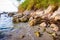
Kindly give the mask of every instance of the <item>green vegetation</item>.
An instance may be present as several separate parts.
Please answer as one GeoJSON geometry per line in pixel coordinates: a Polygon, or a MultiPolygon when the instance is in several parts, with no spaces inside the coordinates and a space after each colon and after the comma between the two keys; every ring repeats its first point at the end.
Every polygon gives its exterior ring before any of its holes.
{"type": "Polygon", "coordinates": [[[25,0],[22,4],[18,6],[19,11],[22,12],[26,10],[36,10],[42,8],[46,8],[50,5],[56,5],[56,3],[59,7],[60,3],[60,0],[25,0]]]}

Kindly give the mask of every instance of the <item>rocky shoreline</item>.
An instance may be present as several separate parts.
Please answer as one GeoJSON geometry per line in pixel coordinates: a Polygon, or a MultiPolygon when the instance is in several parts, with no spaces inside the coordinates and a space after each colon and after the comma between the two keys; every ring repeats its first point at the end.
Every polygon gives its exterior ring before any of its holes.
{"type": "MultiPolygon", "coordinates": [[[[60,32],[60,18],[59,18],[60,17],[60,7],[57,8],[57,9],[55,9],[56,7],[53,6],[53,7],[50,6],[46,10],[36,10],[36,11],[33,11],[31,10],[31,11],[27,11],[27,10],[22,13],[18,13],[17,14],[13,16],[13,21],[14,23],[18,23],[21,28],[21,24],[19,24],[19,23],[25,23],[26,25],[23,24],[26,27],[27,30],[30,30],[29,32],[33,32],[33,34],[31,34],[31,35],[34,35],[35,34],[34,38],[36,36],[37,38],[35,39],[35,38],[30,40],[40,40],[41,39],[41,40],[46,39],[46,40],[49,40],[49,38],[47,37],[47,35],[50,35],[51,37],[50,38],[52,37],[52,39],[50,39],[50,40],[60,40],[60,38],[59,38],[60,36],[59,35],[60,35],[59,31],[60,32]],[[41,33],[44,34],[46,33],[46,35],[45,35],[47,38],[44,37],[42,37],[42,39],[40,37],[41,36],[41,33]],[[26,24],[26,22],[29,22],[26,24]],[[29,26],[26,26],[26,25],[29,25],[29,26]],[[29,29],[27,29],[29,27],[29,29]],[[43,30],[42,32],[41,30],[43,30]],[[31,30],[33,30],[31,31],[31,30]],[[36,25],[37,25],[37,26],[36,25]],[[30,29],[31,28],[31,29],[30,29]],[[34,28],[35,28],[35,29],[34,28]],[[35,31],[36,30],[36,31],[35,31]],[[34,32],[33,31],[34,31],[34,32]],[[41,32],[40,31],[41,31],[41,32]],[[38,37],[39,37],[39,38],[38,37]],[[39,39],[40,38],[40,39],[39,39]],[[48,38],[48,39],[47,39],[48,38]]],[[[24,36],[21,37],[24,38],[24,36]]],[[[25,39],[22,39],[22,40],[25,40],[25,39]]],[[[24,28],[23,26],[22,28],[24,28]]],[[[28,38],[26,40],[28,40],[28,38]]],[[[29,33],[28,33],[30,35],[29,33]]],[[[23,29],[22,29],[23,30],[23,29]]],[[[24,32],[23,33],[24,33],[24,32]]],[[[33,38],[33,37],[32,37],[33,38]]],[[[19,40],[19,39],[18,39],[19,40]]]]}
{"type": "Polygon", "coordinates": [[[58,31],[60,28],[60,17],[59,19],[60,15],[60,7],[56,8],[56,6],[50,6],[45,10],[41,10],[31,11],[27,11],[27,10],[22,13],[18,13],[18,14],[13,16],[13,22],[17,23],[22,22],[28,22],[30,26],[35,26],[33,25],[39,24],[43,26],[45,25],[45,27],[50,27],[51,25],[55,27],[53,27],[54,31],[58,31]]]}
{"type": "Polygon", "coordinates": [[[0,37],[1,38],[3,38],[0,40],[60,40],[60,8],[59,6],[56,10],[56,7],[52,6],[53,7],[49,6],[47,9],[43,10],[39,10],[33,11],[35,10],[27,11],[27,10],[22,13],[18,13],[14,15],[12,14],[13,15],[9,14],[9,15],[13,17],[13,20],[12,20],[15,25],[14,26],[15,29],[14,30],[7,32],[5,32],[1,35],[3,36],[3,34],[6,36],[3,37],[0,37]],[[15,28],[15,27],[16,27],[17,28],[15,28]]]}

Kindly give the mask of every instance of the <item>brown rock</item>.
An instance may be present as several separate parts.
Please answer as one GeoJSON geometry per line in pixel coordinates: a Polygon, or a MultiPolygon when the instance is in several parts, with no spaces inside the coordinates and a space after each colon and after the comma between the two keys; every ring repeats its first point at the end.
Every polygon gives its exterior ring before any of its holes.
{"type": "Polygon", "coordinates": [[[50,6],[46,9],[44,14],[50,14],[48,13],[53,12],[58,9],[58,6],[54,5],[48,5],[50,6]]]}
{"type": "Polygon", "coordinates": [[[44,22],[40,24],[40,28],[41,27],[45,28],[46,27],[46,23],[44,22]]]}
{"type": "Polygon", "coordinates": [[[29,15],[32,17],[36,16],[36,12],[33,12],[29,15]]]}
{"type": "Polygon", "coordinates": [[[17,18],[13,18],[13,22],[15,23],[19,23],[19,19],[17,18]]]}
{"type": "Polygon", "coordinates": [[[55,16],[55,21],[60,20],[60,15],[56,15],[58,16],[55,16]]]}
{"type": "Polygon", "coordinates": [[[12,17],[14,14],[15,13],[8,13],[8,16],[12,17]]]}
{"type": "Polygon", "coordinates": [[[34,19],[33,17],[30,17],[29,20],[30,21],[34,19]]]}
{"type": "Polygon", "coordinates": [[[34,20],[29,21],[29,25],[32,26],[34,26],[36,23],[36,19],[32,19],[34,20]]]}
{"type": "Polygon", "coordinates": [[[28,21],[28,20],[27,16],[24,16],[18,19],[22,22],[24,22],[28,21]]]}
{"type": "Polygon", "coordinates": [[[53,29],[51,30],[58,31],[59,29],[59,27],[57,25],[53,24],[52,24],[49,26],[53,29]]]}
{"type": "Polygon", "coordinates": [[[38,38],[39,37],[41,36],[40,32],[36,31],[35,34],[38,38]]]}
{"type": "Polygon", "coordinates": [[[16,23],[16,22],[19,23],[20,21],[19,17],[20,19],[23,15],[20,13],[21,14],[17,14],[13,16],[13,22],[16,23]]]}
{"type": "Polygon", "coordinates": [[[42,18],[38,16],[36,17],[35,17],[37,25],[38,23],[39,25],[42,21],[41,22],[42,18]]]}
{"type": "Polygon", "coordinates": [[[42,18],[48,17],[46,18],[50,18],[54,11],[55,12],[58,8],[58,6],[56,5],[49,5],[47,9],[45,10],[44,11],[44,16],[43,14],[42,18]]]}
{"type": "Polygon", "coordinates": [[[36,10],[36,15],[39,16],[43,16],[44,15],[44,11],[38,10],[37,12],[36,10]]]}
{"type": "Polygon", "coordinates": [[[30,15],[31,11],[25,10],[23,13],[23,15],[28,15],[26,16],[30,15]]]}

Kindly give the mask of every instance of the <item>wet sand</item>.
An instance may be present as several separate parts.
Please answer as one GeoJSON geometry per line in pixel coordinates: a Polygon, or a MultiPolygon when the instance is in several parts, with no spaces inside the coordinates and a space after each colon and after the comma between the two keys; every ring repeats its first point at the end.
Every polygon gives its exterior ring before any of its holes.
{"type": "MultiPolygon", "coordinates": [[[[28,23],[19,23],[19,24],[15,24],[14,26],[15,26],[15,29],[11,31],[8,32],[4,32],[5,35],[6,36],[1,39],[0,40],[53,40],[53,37],[49,34],[47,32],[43,32],[43,28],[39,27],[39,25],[36,25],[36,26],[29,26],[29,24],[28,23]],[[38,37],[34,34],[34,32],[39,31],[42,34],[41,37],[38,37]]],[[[51,31],[51,29],[46,31],[51,31]]],[[[59,38],[58,40],[60,40],[59,38]]],[[[49,28],[46,28],[49,29],[49,28]]],[[[60,33],[60,32],[59,32],[60,33]]],[[[60,35],[60,34],[59,34],[60,35]]],[[[57,39],[56,39],[57,40],[57,39]]]]}

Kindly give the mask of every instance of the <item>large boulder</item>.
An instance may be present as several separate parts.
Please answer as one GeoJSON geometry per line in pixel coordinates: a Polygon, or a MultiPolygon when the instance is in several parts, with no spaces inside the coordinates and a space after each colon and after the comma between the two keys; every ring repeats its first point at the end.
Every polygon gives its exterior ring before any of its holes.
{"type": "Polygon", "coordinates": [[[33,16],[35,17],[30,17],[29,22],[32,24],[40,24],[42,19],[41,20],[40,16],[33,16]],[[36,23],[31,23],[34,21],[36,23]]]}
{"type": "Polygon", "coordinates": [[[16,15],[15,17],[14,15],[13,20],[14,23],[18,23],[19,21],[18,17],[16,15]]]}
{"type": "Polygon", "coordinates": [[[43,18],[47,17],[49,20],[50,17],[53,13],[54,12],[58,9],[58,6],[54,5],[49,5],[47,9],[45,10],[44,11],[44,15],[41,17],[43,18]]]}
{"type": "Polygon", "coordinates": [[[57,11],[56,10],[50,18],[52,19],[53,17],[55,21],[60,20],[59,16],[60,18],[60,6],[57,11]]]}
{"type": "Polygon", "coordinates": [[[29,14],[30,16],[31,11],[25,10],[23,13],[23,14],[28,16],[29,14]]]}
{"type": "Polygon", "coordinates": [[[32,19],[34,20],[29,21],[29,25],[32,26],[34,26],[36,23],[36,19],[32,19]]]}
{"type": "Polygon", "coordinates": [[[28,17],[26,16],[24,16],[18,19],[22,22],[27,22],[28,21],[28,17]]]}
{"type": "Polygon", "coordinates": [[[41,23],[42,18],[39,16],[34,16],[34,19],[36,19],[36,23],[39,24],[41,23]]]}
{"type": "Polygon", "coordinates": [[[17,14],[13,16],[13,22],[15,23],[19,23],[20,22],[19,18],[20,18],[24,15],[20,14],[17,14]]]}
{"type": "Polygon", "coordinates": [[[38,10],[36,12],[37,17],[38,16],[43,16],[44,15],[44,11],[38,10]]]}
{"type": "Polygon", "coordinates": [[[44,14],[50,14],[48,13],[53,12],[57,10],[58,8],[58,6],[56,5],[49,5],[47,9],[45,10],[44,14]]]}

